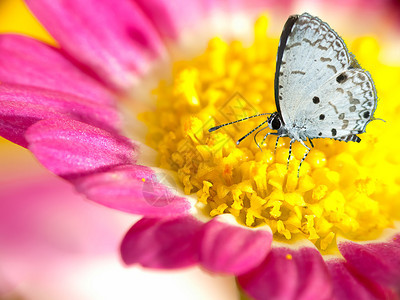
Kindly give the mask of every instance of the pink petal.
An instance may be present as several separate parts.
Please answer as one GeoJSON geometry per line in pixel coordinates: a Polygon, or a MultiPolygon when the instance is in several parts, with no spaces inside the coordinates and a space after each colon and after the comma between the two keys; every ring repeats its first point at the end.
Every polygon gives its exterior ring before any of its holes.
{"type": "Polygon", "coordinates": [[[238,277],[238,281],[245,291],[252,297],[256,299],[329,299],[331,294],[331,289],[328,271],[320,253],[316,249],[305,247],[298,250],[294,250],[287,248],[272,248],[270,253],[261,265],[247,273],[238,277]]]}
{"type": "Polygon", "coordinates": [[[95,0],[63,0],[59,1],[49,0],[26,0],[28,6],[57,41],[65,52],[93,71],[111,86],[120,89],[127,89],[132,85],[134,78],[132,73],[145,71],[149,62],[160,56],[165,50],[158,34],[148,19],[133,1],[123,0],[114,1],[110,0],[99,1],[95,0]]]}
{"type": "MultiPolygon", "coordinates": [[[[49,114],[48,109],[39,105],[18,103],[13,102],[9,103],[4,101],[0,101],[0,135],[5,138],[11,141],[24,147],[28,147],[28,143],[26,140],[24,135],[27,129],[30,126],[35,123],[42,119],[49,114]]],[[[61,119],[64,117],[61,113],[53,112],[52,117],[61,119]]]]}
{"type": "Polygon", "coordinates": [[[225,223],[219,218],[214,218],[203,227],[200,254],[200,259],[203,266],[212,271],[238,275],[248,271],[261,263],[265,258],[270,250],[272,239],[272,234],[264,230],[253,230],[225,223]]]}
{"type": "Polygon", "coordinates": [[[77,96],[81,98],[89,99],[94,102],[109,105],[115,102],[114,96],[98,82],[86,74],[69,60],[60,50],[25,36],[7,34],[5,35],[0,35],[0,82],[5,82],[37,87],[43,88],[77,96]]]}
{"type": "MultiPolygon", "coordinates": [[[[220,23],[235,22],[230,18],[236,14],[246,15],[251,18],[254,14],[258,15],[262,9],[279,7],[286,8],[290,7],[291,0],[280,1],[250,0],[191,0],[188,6],[187,1],[183,0],[166,1],[162,0],[136,0],[136,2],[146,14],[153,23],[160,33],[162,37],[175,40],[183,34],[194,28],[204,25],[208,25],[209,19],[213,13],[219,13],[219,24],[214,24],[217,26],[226,25],[220,23]],[[227,19],[220,20],[221,16],[227,19]]],[[[235,25],[230,23],[231,27],[235,25]]]]}
{"type": "MultiPolygon", "coordinates": [[[[0,148],[0,182],[1,186],[0,191],[0,255],[1,259],[0,292],[0,299],[5,300],[29,299],[44,300],[77,300],[136,299],[138,292],[129,282],[140,280],[140,275],[146,277],[145,271],[124,268],[118,258],[118,248],[123,235],[132,224],[132,216],[100,207],[83,200],[68,182],[50,173],[32,159],[29,151],[3,143],[0,148]],[[11,160],[17,166],[9,171],[2,167],[11,160]],[[9,290],[2,290],[5,279],[9,290]]],[[[144,286],[138,294],[144,292],[144,286]]],[[[139,283],[146,286],[146,281],[139,283]]]]}
{"type": "MultiPolygon", "coordinates": [[[[58,251],[72,254],[86,252],[99,254],[104,253],[115,253],[115,246],[119,244],[120,236],[132,222],[128,215],[96,207],[83,200],[76,192],[71,185],[64,180],[51,174],[38,164],[32,164],[28,166],[30,174],[22,173],[10,175],[6,179],[4,173],[0,179],[2,187],[0,191],[0,217],[2,224],[0,231],[1,254],[7,253],[10,260],[15,260],[19,257],[26,265],[21,266],[23,270],[32,269],[31,272],[37,272],[41,264],[45,265],[49,263],[50,256],[58,251]]],[[[2,267],[5,262],[2,255],[2,267]]],[[[19,270],[10,270],[11,274],[19,270]]],[[[62,259],[61,252],[58,260],[62,259]]],[[[6,264],[11,266],[10,261],[6,264]]]]}
{"type": "Polygon", "coordinates": [[[380,299],[396,299],[395,295],[392,291],[385,289],[381,286],[360,276],[352,270],[351,266],[342,260],[332,260],[327,262],[327,266],[331,275],[333,287],[333,295],[332,299],[337,300],[350,300],[355,299],[359,300],[380,299]]]}
{"type": "Polygon", "coordinates": [[[144,218],[138,222],[128,231],[121,244],[121,253],[123,261],[128,265],[137,263],[145,267],[162,269],[179,268],[190,266],[198,263],[198,234],[203,224],[190,216],[170,219],[165,218],[155,219],[144,218]]]}
{"type": "Polygon", "coordinates": [[[52,118],[71,118],[77,120],[111,131],[116,131],[116,127],[119,127],[119,116],[116,110],[108,106],[99,104],[71,95],[35,87],[3,83],[0,86],[0,135],[16,143],[26,147],[27,143],[23,135],[28,128],[35,123],[40,120],[52,118]]]}
{"type": "Polygon", "coordinates": [[[341,253],[346,260],[349,266],[359,274],[369,279],[370,281],[377,282],[383,285],[396,287],[400,290],[400,244],[392,240],[391,242],[364,244],[363,245],[352,242],[344,242],[339,244],[339,248],[341,253]]]}
{"type": "Polygon", "coordinates": [[[102,170],[108,169],[114,166],[133,163],[135,160],[135,146],[126,138],[111,133],[90,125],[76,121],[67,119],[50,119],[41,121],[30,127],[26,134],[26,138],[29,144],[29,148],[43,165],[53,172],[60,176],[66,177],[73,176],[84,173],[90,173],[102,170]]]}
{"type": "Polygon", "coordinates": [[[288,9],[288,6],[292,5],[294,1],[292,0],[272,0],[268,1],[262,0],[226,0],[227,4],[226,4],[230,9],[230,11],[235,12],[242,12],[245,10],[251,10],[260,12],[260,9],[264,8],[284,8],[288,9]]]}
{"type": "MultiPolygon", "coordinates": [[[[138,5],[154,24],[163,38],[177,39],[179,34],[182,30],[186,29],[192,25],[196,24],[203,15],[204,9],[204,2],[206,1],[191,0],[190,5],[184,0],[167,1],[161,0],[136,0],[137,5],[138,5]]],[[[213,3],[217,3],[219,1],[213,1],[213,3]]]]}
{"type": "Polygon", "coordinates": [[[165,216],[181,215],[187,213],[191,206],[185,198],[176,196],[175,192],[161,183],[152,169],[147,167],[138,165],[127,165],[113,168],[110,170],[87,175],[72,180],[72,182],[80,192],[84,193],[88,198],[105,206],[135,214],[147,216],[165,216]]]}

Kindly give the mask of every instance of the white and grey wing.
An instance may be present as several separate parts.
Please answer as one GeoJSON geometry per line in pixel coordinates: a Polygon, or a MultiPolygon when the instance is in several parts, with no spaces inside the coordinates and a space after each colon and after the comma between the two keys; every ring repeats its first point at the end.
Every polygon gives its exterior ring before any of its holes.
{"type": "Polygon", "coordinates": [[[321,84],[325,82],[335,74],[349,68],[353,62],[352,58],[347,49],[345,44],[335,31],[330,28],[328,24],[306,13],[301,15],[289,18],[282,33],[280,45],[278,51],[276,76],[275,81],[276,99],[278,110],[281,114],[284,122],[289,125],[297,118],[296,111],[303,105],[302,100],[307,98],[311,92],[317,90],[321,84]]]}
{"type": "Polygon", "coordinates": [[[307,137],[312,138],[332,138],[347,141],[360,141],[356,134],[365,132],[365,127],[372,119],[377,103],[377,96],[373,81],[368,72],[358,68],[353,68],[334,75],[311,94],[308,96],[307,109],[301,109],[298,111],[300,123],[305,124],[307,137]]]}

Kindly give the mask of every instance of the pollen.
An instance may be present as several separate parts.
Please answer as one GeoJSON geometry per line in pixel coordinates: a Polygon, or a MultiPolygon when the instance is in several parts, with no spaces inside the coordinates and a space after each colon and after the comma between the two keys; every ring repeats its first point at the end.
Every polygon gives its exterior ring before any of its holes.
{"type": "MultiPolygon", "coordinates": [[[[207,132],[211,127],[261,113],[276,111],[274,96],[274,75],[278,37],[268,37],[268,18],[262,15],[255,23],[253,44],[246,46],[239,41],[226,41],[218,37],[211,39],[204,53],[187,61],[176,62],[172,71],[172,82],[161,81],[154,92],[157,97],[157,105],[154,111],[145,113],[141,117],[148,127],[147,143],[158,151],[159,167],[175,171],[185,194],[195,196],[205,209],[201,211],[211,217],[223,214],[232,214],[240,224],[249,227],[269,226],[276,240],[289,243],[302,239],[310,241],[324,253],[337,252],[336,237],[341,236],[355,240],[366,240],[376,238],[385,228],[393,227],[394,221],[400,219],[400,177],[399,140],[394,138],[400,130],[400,119],[396,117],[400,112],[399,97],[400,67],[392,67],[379,61],[379,41],[372,37],[361,37],[348,46],[369,70],[377,85],[380,98],[375,115],[383,118],[387,122],[373,121],[367,127],[367,133],[360,135],[361,143],[348,143],[327,139],[315,139],[313,148],[301,166],[299,178],[297,172],[300,161],[306,150],[300,143],[293,143],[292,156],[288,168],[289,139],[280,138],[275,150],[276,139],[270,136],[264,138],[269,131],[266,127],[256,137],[256,145],[253,134],[237,145],[236,141],[265,120],[261,117],[224,127],[211,133],[207,132]]],[[[293,258],[288,254],[287,259],[293,258]]]]}

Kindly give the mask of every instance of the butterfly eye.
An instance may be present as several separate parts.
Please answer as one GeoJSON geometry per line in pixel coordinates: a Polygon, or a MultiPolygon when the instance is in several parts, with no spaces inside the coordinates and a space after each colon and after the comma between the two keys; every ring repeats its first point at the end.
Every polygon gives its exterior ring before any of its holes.
{"type": "Polygon", "coordinates": [[[272,120],[271,125],[271,129],[276,130],[277,130],[281,127],[281,123],[278,117],[277,116],[272,120]]]}

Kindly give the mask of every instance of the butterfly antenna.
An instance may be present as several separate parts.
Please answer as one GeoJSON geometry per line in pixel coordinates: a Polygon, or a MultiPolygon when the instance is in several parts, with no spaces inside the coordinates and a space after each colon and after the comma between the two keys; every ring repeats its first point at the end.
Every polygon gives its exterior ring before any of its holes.
{"type": "Polygon", "coordinates": [[[208,131],[211,132],[215,131],[222,127],[236,123],[240,122],[256,117],[266,115],[271,115],[271,113],[262,113],[260,114],[259,114],[248,117],[242,119],[227,123],[216,126],[209,129],[208,131]]]}
{"type": "Polygon", "coordinates": [[[379,118],[375,118],[375,117],[371,120],[373,121],[377,120],[381,121],[386,122],[386,120],[379,118]]]}
{"type": "Polygon", "coordinates": [[[247,137],[263,125],[269,121],[267,120],[263,122],[255,128],[253,129],[237,141],[236,144],[239,145],[241,141],[247,137]]]}

